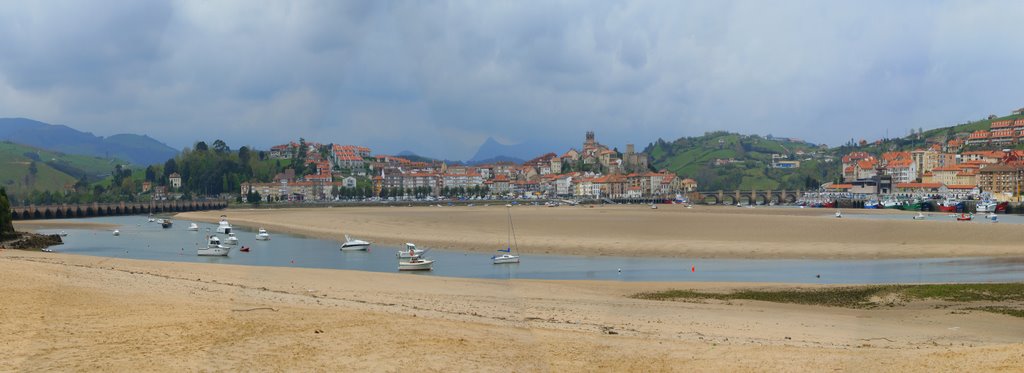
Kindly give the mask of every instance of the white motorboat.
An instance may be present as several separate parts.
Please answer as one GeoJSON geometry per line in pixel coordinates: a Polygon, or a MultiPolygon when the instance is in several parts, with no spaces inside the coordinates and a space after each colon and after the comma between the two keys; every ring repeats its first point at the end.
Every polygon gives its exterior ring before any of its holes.
{"type": "Polygon", "coordinates": [[[398,271],[432,270],[433,260],[429,260],[417,257],[411,258],[407,261],[399,261],[398,271]]]}
{"type": "Polygon", "coordinates": [[[232,227],[228,221],[227,220],[226,215],[221,215],[221,218],[219,222],[216,232],[220,234],[228,234],[232,232],[232,227]]]}
{"type": "Polygon", "coordinates": [[[658,208],[656,204],[651,204],[650,207],[652,209],[656,209],[658,208]]]}
{"type": "Polygon", "coordinates": [[[232,248],[222,245],[220,240],[216,235],[208,236],[208,245],[204,248],[199,248],[196,253],[200,256],[227,256],[232,248]]]}
{"type": "Polygon", "coordinates": [[[838,218],[842,218],[842,214],[840,210],[837,210],[835,213],[835,217],[838,218]]]}
{"type": "Polygon", "coordinates": [[[59,236],[64,237],[65,237],[69,234],[67,232],[63,231],[62,230],[59,234],[59,236]]]}
{"type": "Polygon", "coordinates": [[[342,251],[364,251],[368,249],[370,245],[370,243],[366,241],[350,238],[346,233],[345,237],[347,242],[342,243],[340,249],[342,251]]]}
{"type": "Polygon", "coordinates": [[[228,233],[228,237],[226,239],[225,243],[228,245],[237,245],[239,242],[238,238],[236,237],[234,233],[228,233]]]}
{"type": "Polygon", "coordinates": [[[119,236],[120,234],[119,230],[115,229],[115,231],[114,229],[112,233],[113,235],[114,236],[119,236]]]}
{"type": "Polygon", "coordinates": [[[507,208],[508,224],[508,233],[506,250],[505,248],[496,251],[505,253],[501,255],[492,256],[492,264],[500,264],[519,263],[520,259],[519,255],[514,255],[512,252],[514,247],[517,254],[518,254],[518,247],[513,224],[511,217],[511,209],[507,208]]]}
{"type": "Polygon", "coordinates": [[[406,250],[399,250],[396,254],[397,257],[401,259],[420,258],[425,251],[426,250],[417,249],[414,243],[406,243],[406,250]]]}
{"type": "Polygon", "coordinates": [[[996,208],[997,204],[995,201],[989,200],[985,200],[977,203],[976,206],[976,212],[979,213],[994,212],[996,208]]]}
{"type": "Polygon", "coordinates": [[[188,228],[189,231],[197,231],[199,230],[199,226],[195,223],[194,222],[190,224],[188,228]]]}
{"type": "Polygon", "coordinates": [[[918,214],[912,217],[914,221],[915,220],[922,220],[926,219],[926,217],[923,213],[919,212],[918,213],[918,214]]]}
{"type": "Polygon", "coordinates": [[[270,236],[269,233],[263,228],[261,226],[258,230],[258,234],[257,235],[256,240],[270,240],[270,236]]]}
{"type": "Polygon", "coordinates": [[[150,222],[154,222],[157,220],[151,215],[150,214],[147,221],[150,222]]]}

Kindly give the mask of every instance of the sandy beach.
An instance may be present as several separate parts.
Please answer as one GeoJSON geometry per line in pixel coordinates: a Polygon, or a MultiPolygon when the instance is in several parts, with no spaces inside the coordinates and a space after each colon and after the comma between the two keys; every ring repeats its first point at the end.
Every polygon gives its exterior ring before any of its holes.
{"type": "Polygon", "coordinates": [[[1014,371],[1024,364],[1024,319],[984,312],[952,310],[925,303],[890,309],[861,310],[746,301],[688,303],[629,299],[634,292],[674,288],[717,289],[792,286],[767,284],[694,284],[546,281],[495,281],[332,270],[160,262],[3,250],[0,256],[0,346],[6,354],[0,362],[1,371],[242,371],[579,371],[1014,371]]]}
{"type": "MultiPolygon", "coordinates": [[[[1024,365],[1024,318],[976,310],[972,307],[927,300],[866,309],[734,300],[670,301],[635,299],[633,293],[678,289],[704,290],[822,288],[818,285],[743,283],[668,283],[470,279],[340,270],[148,261],[0,249],[0,346],[5,352],[0,371],[410,371],[922,371],[1013,371],[1024,365]]],[[[627,206],[546,208],[523,206],[512,209],[523,252],[641,256],[882,258],[929,256],[1018,255],[1016,225],[962,224],[935,221],[834,219],[826,210],[705,208],[627,206]]],[[[505,206],[477,207],[401,207],[215,211],[178,214],[174,220],[216,221],[225,212],[233,224],[338,239],[345,233],[391,245],[411,240],[425,246],[487,251],[505,243],[505,206]]],[[[21,230],[39,223],[17,223],[21,230]]]]}
{"type": "MultiPolygon", "coordinates": [[[[845,214],[901,214],[907,218],[900,220],[834,219],[833,210],[819,209],[714,207],[698,206],[690,210],[678,205],[664,205],[655,211],[644,205],[569,207],[518,206],[511,209],[519,247],[523,253],[706,258],[802,258],[857,259],[930,257],[1024,256],[1020,226],[1009,224],[958,224],[944,214],[933,214],[930,220],[913,221],[909,212],[896,211],[848,210],[845,214]]],[[[505,247],[507,238],[506,208],[502,205],[469,207],[375,207],[276,209],[236,209],[177,214],[175,220],[195,220],[215,223],[221,214],[227,214],[232,224],[341,240],[345,234],[383,244],[397,246],[408,241],[426,247],[488,252],[505,247]]]]}

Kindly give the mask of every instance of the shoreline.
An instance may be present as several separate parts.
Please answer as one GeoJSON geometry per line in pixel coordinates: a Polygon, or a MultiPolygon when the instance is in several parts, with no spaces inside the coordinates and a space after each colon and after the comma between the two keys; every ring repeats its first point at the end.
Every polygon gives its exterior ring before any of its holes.
{"type": "Polygon", "coordinates": [[[414,364],[421,370],[495,371],[513,366],[522,371],[614,371],[883,370],[916,371],[992,370],[1024,364],[1019,336],[1024,334],[1023,318],[978,311],[951,312],[926,302],[892,308],[856,309],[749,301],[680,302],[634,299],[632,293],[682,288],[709,291],[744,289],[821,289],[833,286],[749,283],[624,283],[604,281],[498,280],[423,277],[406,274],[278,267],[256,268],[226,264],[164,262],[4,250],[0,252],[0,296],[9,301],[0,317],[0,341],[9,357],[0,362],[0,370],[235,370],[316,370],[326,366],[344,366],[360,370],[394,370],[414,364]],[[430,351],[429,355],[407,353],[411,351],[430,351]]]}
{"type": "MultiPolygon", "coordinates": [[[[1018,227],[1013,224],[955,224],[947,222],[909,220],[913,212],[878,210],[843,211],[849,215],[872,214],[904,214],[908,220],[833,219],[829,209],[697,207],[690,209],[670,204],[653,211],[644,205],[594,207],[565,207],[517,206],[512,211],[520,253],[527,254],[712,259],[896,259],[1024,256],[1024,250],[1016,241],[1018,227]]],[[[392,246],[413,242],[422,247],[472,252],[489,253],[506,246],[505,206],[473,207],[377,207],[254,209],[178,213],[174,219],[216,223],[222,213],[235,225],[340,241],[346,232],[354,237],[392,246]]]]}

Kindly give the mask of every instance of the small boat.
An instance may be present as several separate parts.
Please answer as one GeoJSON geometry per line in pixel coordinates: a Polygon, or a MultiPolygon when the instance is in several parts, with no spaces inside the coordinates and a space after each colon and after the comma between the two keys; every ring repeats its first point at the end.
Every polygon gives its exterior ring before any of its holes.
{"type": "Polygon", "coordinates": [[[157,220],[151,215],[150,214],[147,221],[150,222],[154,222],[157,220]]]}
{"type": "Polygon", "coordinates": [[[162,219],[160,223],[163,229],[171,228],[173,223],[171,219],[162,219]]]}
{"type": "Polygon", "coordinates": [[[114,236],[119,236],[120,234],[119,230],[115,229],[115,231],[114,229],[112,233],[113,235],[114,236]]]}
{"type": "Polygon", "coordinates": [[[998,216],[995,212],[991,212],[985,215],[985,219],[993,221],[998,221],[998,216]]]}
{"type": "Polygon", "coordinates": [[[512,252],[514,246],[518,254],[518,247],[513,224],[511,217],[511,209],[507,209],[508,214],[508,239],[506,249],[496,250],[499,252],[505,252],[502,255],[492,256],[492,263],[496,264],[520,263],[520,259],[519,255],[513,255],[512,252]]]}
{"type": "Polygon", "coordinates": [[[366,241],[351,238],[346,234],[345,236],[346,242],[342,243],[340,247],[340,251],[364,251],[368,249],[370,245],[370,243],[366,241]]]}
{"type": "Polygon", "coordinates": [[[54,252],[54,250],[50,248],[44,248],[40,250],[43,252],[54,252]]]}
{"type": "Polygon", "coordinates": [[[188,228],[189,231],[198,231],[199,229],[198,225],[194,222],[190,224],[188,228]]]}
{"type": "Polygon", "coordinates": [[[217,228],[216,232],[220,234],[228,234],[232,232],[232,227],[228,221],[227,220],[226,215],[221,215],[218,227],[217,228]]]}
{"type": "Polygon", "coordinates": [[[258,234],[257,235],[256,240],[270,240],[270,236],[269,233],[263,228],[261,226],[258,230],[258,234]]]}
{"type": "Polygon", "coordinates": [[[209,235],[208,238],[208,243],[206,247],[197,249],[197,255],[202,256],[227,256],[232,248],[222,245],[220,239],[214,235],[209,235]]]}
{"type": "Polygon", "coordinates": [[[987,212],[994,212],[998,206],[997,202],[990,200],[984,200],[976,203],[976,212],[980,213],[987,212]]]}
{"type": "Polygon", "coordinates": [[[245,246],[244,246],[238,251],[245,252],[250,252],[250,248],[245,246]]]}
{"type": "Polygon", "coordinates": [[[652,209],[656,209],[658,208],[656,204],[651,204],[650,207],[652,209]]]}
{"type": "Polygon", "coordinates": [[[238,238],[236,237],[234,233],[228,233],[228,236],[226,240],[226,244],[229,245],[237,245],[239,242],[238,238]]]}
{"type": "Polygon", "coordinates": [[[973,215],[962,214],[956,217],[957,222],[958,221],[970,221],[973,219],[973,215]]]}
{"type": "Polygon", "coordinates": [[[835,217],[838,218],[842,218],[842,214],[840,210],[837,210],[835,213],[835,217]]]}
{"type": "Polygon", "coordinates": [[[424,259],[419,257],[409,258],[409,261],[400,261],[398,268],[399,272],[400,271],[432,270],[433,260],[424,259]]]}
{"type": "Polygon", "coordinates": [[[401,259],[414,258],[418,258],[422,256],[425,250],[417,249],[414,243],[406,243],[406,250],[399,250],[396,254],[397,257],[401,259]]]}
{"type": "Polygon", "coordinates": [[[877,200],[870,200],[866,202],[865,201],[864,208],[869,209],[877,209],[881,206],[877,200]]]}
{"type": "Polygon", "coordinates": [[[919,213],[911,218],[914,220],[925,220],[926,218],[926,217],[923,213],[919,212],[917,212],[919,213]]]}
{"type": "Polygon", "coordinates": [[[69,234],[67,232],[63,231],[62,230],[59,234],[60,237],[65,237],[69,234]]]}

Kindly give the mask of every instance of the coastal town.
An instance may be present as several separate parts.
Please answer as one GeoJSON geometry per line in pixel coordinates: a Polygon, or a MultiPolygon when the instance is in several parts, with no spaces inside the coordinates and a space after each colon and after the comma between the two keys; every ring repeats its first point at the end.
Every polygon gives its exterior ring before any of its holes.
{"type": "Polygon", "coordinates": [[[634,145],[628,144],[624,153],[597,142],[594,132],[587,132],[580,149],[570,148],[561,154],[547,153],[520,164],[506,161],[475,165],[453,164],[437,160],[417,161],[399,156],[373,154],[370,148],[353,145],[325,144],[301,141],[273,146],[269,153],[269,158],[293,161],[304,160],[310,173],[298,175],[291,168],[277,175],[269,182],[248,181],[241,183],[240,196],[255,196],[261,202],[283,201],[296,202],[370,198],[376,200],[458,198],[516,198],[631,199],[672,198],[677,194],[696,190],[697,182],[664,170],[656,172],[649,169],[647,154],[635,152],[634,145]]]}
{"type": "Polygon", "coordinates": [[[908,151],[890,151],[874,154],[862,151],[850,152],[842,157],[842,183],[827,183],[822,186],[820,196],[866,200],[882,198],[902,198],[986,199],[1001,202],[1018,201],[1024,176],[1024,151],[1017,147],[1024,135],[1024,118],[1019,118],[1024,110],[1018,109],[1007,119],[992,118],[990,128],[977,130],[969,133],[956,133],[949,138],[940,135],[926,140],[926,146],[908,151]]]}

